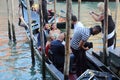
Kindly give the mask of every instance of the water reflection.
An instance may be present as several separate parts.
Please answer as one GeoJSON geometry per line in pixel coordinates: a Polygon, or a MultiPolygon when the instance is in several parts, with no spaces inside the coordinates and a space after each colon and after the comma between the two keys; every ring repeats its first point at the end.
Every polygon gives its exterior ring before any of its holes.
{"type": "MultiPolygon", "coordinates": [[[[41,64],[39,60],[36,58],[35,57],[36,61],[35,67],[32,67],[31,60],[31,53],[28,40],[26,39],[19,43],[16,44],[18,45],[15,45],[11,43],[12,44],[8,46],[7,42],[4,42],[7,44],[3,44],[7,47],[4,47],[4,46],[0,48],[0,53],[1,51],[0,56],[0,80],[42,80],[41,68],[41,64]]],[[[46,74],[48,74],[47,78],[49,78],[46,80],[50,80],[50,79],[52,80],[51,75],[50,77],[48,73],[46,74]]]]}

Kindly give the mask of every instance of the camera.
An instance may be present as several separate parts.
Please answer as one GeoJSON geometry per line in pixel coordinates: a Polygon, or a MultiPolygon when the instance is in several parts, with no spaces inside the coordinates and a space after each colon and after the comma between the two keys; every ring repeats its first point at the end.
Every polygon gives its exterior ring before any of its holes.
{"type": "Polygon", "coordinates": [[[84,47],[93,48],[93,43],[91,42],[85,42],[84,47]]]}

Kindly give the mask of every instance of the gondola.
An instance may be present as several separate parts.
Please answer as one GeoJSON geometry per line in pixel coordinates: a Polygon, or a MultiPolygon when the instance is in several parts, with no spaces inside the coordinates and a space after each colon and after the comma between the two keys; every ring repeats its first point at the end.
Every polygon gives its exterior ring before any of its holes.
{"type": "MultiPolygon", "coordinates": [[[[88,62],[89,69],[84,72],[81,76],[77,77],[75,73],[69,75],[69,80],[91,80],[95,79],[99,80],[110,80],[108,79],[107,79],[104,77],[108,77],[111,76],[111,79],[114,80],[119,80],[117,76],[116,78],[116,75],[105,66],[102,62],[92,55],[94,53],[90,51],[87,51],[86,54],[88,62]],[[100,78],[105,78],[103,79],[100,78]]],[[[40,19],[39,21],[39,16],[36,12],[32,11],[31,12],[31,16],[32,20],[36,21],[32,23],[34,23],[34,25],[32,25],[33,37],[34,50],[37,52],[35,53],[42,62],[42,54],[40,50],[38,49],[37,44],[37,36],[39,32],[38,31],[40,25],[39,23],[40,19]]],[[[46,58],[45,64],[50,73],[53,75],[56,80],[64,80],[64,74],[55,67],[55,66],[49,58],[46,58]]],[[[24,19],[26,23],[26,24],[28,23],[27,10],[26,4],[24,0],[21,0],[22,7],[22,11],[24,19]]],[[[25,25],[25,28],[26,34],[29,40],[30,40],[30,31],[28,26],[29,25],[25,25]]],[[[58,23],[59,26],[61,26],[62,25],[65,29],[65,22],[61,22],[63,23],[58,23]]],[[[59,28],[61,27],[57,27],[59,28]]]]}

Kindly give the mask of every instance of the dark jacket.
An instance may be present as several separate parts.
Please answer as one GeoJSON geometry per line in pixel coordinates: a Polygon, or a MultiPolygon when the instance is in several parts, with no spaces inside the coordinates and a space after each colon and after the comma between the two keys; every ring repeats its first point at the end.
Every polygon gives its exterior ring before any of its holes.
{"type": "Polygon", "coordinates": [[[51,42],[50,49],[53,53],[52,57],[53,55],[53,64],[57,66],[62,67],[64,66],[64,60],[65,52],[65,48],[63,44],[62,45],[62,41],[58,40],[55,40],[51,42]]]}
{"type": "MultiPolygon", "coordinates": [[[[37,37],[37,46],[40,46],[41,44],[40,35],[40,31],[37,37]]],[[[47,37],[44,30],[44,44],[45,46],[47,41],[47,37]]],[[[46,33],[49,34],[49,30],[46,30],[46,33]]]]}

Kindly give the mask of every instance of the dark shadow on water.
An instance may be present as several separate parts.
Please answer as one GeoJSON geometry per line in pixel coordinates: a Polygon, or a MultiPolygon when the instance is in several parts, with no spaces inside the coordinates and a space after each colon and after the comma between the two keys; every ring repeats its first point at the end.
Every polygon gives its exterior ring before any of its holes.
{"type": "Polygon", "coordinates": [[[30,72],[32,77],[34,75],[36,74],[35,67],[36,66],[31,66],[30,70],[32,71],[30,72]]]}

